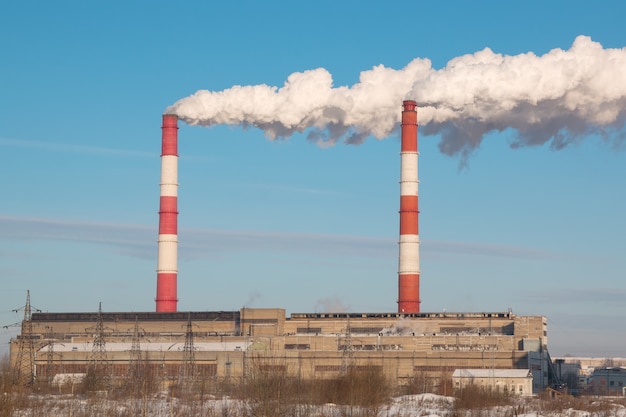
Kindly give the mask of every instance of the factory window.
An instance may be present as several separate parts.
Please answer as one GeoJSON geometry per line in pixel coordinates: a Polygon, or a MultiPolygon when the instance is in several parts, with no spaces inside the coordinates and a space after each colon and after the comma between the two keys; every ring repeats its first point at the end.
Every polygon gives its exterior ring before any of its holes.
{"type": "Polygon", "coordinates": [[[268,372],[285,372],[287,366],[283,365],[260,365],[259,368],[261,371],[268,372]]]}
{"type": "Polygon", "coordinates": [[[322,332],[322,328],[320,327],[298,327],[296,331],[297,333],[314,334],[320,333],[322,332]]]}
{"type": "Polygon", "coordinates": [[[341,371],[341,366],[335,365],[319,365],[315,366],[315,371],[318,372],[337,372],[341,371]]]}
{"type": "Polygon", "coordinates": [[[383,329],[382,327],[351,327],[350,330],[351,333],[370,334],[376,334],[380,333],[383,329]]]}
{"type": "Polygon", "coordinates": [[[244,319],[240,320],[244,323],[264,324],[274,324],[278,323],[278,319],[269,319],[257,318],[253,318],[249,319],[247,317],[244,321],[244,319]]]}
{"type": "Polygon", "coordinates": [[[310,348],[310,344],[285,344],[284,346],[285,350],[309,350],[310,348]]]}
{"type": "Polygon", "coordinates": [[[429,365],[423,366],[416,366],[418,365],[414,366],[414,372],[430,372],[441,371],[443,367],[439,366],[431,366],[433,365],[427,366],[429,365]]]}

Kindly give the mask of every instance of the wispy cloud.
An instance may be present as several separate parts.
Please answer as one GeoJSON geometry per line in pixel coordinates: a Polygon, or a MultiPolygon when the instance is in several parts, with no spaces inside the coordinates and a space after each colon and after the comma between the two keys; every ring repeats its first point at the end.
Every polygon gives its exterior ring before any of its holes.
{"type": "MultiPolygon", "coordinates": [[[[395,247],[394,239],[339,235],[247,230],[228,230],[193,228],[180,228],[179,233],[181,258],[196,259],[219,256],[230,253],[245,252],[266,252],[275,251],[308,253],[323,256],[393,256],[395,247]]],[[[29,218],[5,216],[0,216],[0,238],[26,240],[60,240],[111,245],[118,252],[137,257],[155,257],[156,251],[157,226],[98,222],[86,222],[55,219],[29,218]]]]}
{"type": "MultiPolygon", "coordinates": [[[[180,255],[182,259],[208,259],[241,252],[267,253],[271,252],[302,253],[319,256],[327,260],[332,257],[365,257],[388,258],[397,257],[397,237],[372,237],[347,235],[255,230],[230,230],[195,228],[181,228],[179,232],[180,244],[180,255]]],[[[26,240],[60,240],[110,245],[116,252],[129,256],[144,258],[152,258],[156,256],[157,225],[149,225],[97,222],[88,222],[58,219],[0,216],[0,238],[26,240]]],[[[471,242],[429,240],[422,242],[422,252],[425,257],[443,255],[463,255],[518,258],[531,260],[544,259],[562,259],[565,255],[545,251],[541,249],[471,242]]]]}
{"type": "Polygon", "coordinates": [[[315,188],[311,188],[281,184],[258,183],[242,182],[230,182],[223,185],[232,188],[239,187],[249,189],[260,189],[268,191],[273,191],[287,193],[311,194],[314,195],[337,195],[345,193],[334,190],[315,188]]]}
{"type": "Polygon", "coordinates": [[[394,239],[357,236],[271,231],[245,230],[186,229],[180,229],[181,248],[186,248],[192,251],[233,252],[238,251],[267,252],[275,251],[308,253],[323,256],[369,256],[384,257],[394,255],[395,243],[394,239]]]}
{"type": "Polygon", "coordinates": [[[104,244],[112,246],[115,252],[143,258],[152,257],[150,253],[155,246],[156,226],[136,225],[100,222],[86,222],[58,219],[0,216],[0,238],[5,239],[28,240],[46,240],[67,241],[97,244],[104,244]]]}
{"type": "Polygon", "coordinates": [[[499,244],[474,242],[446,241],[434,240],[425,245],[425,250],[442,253],[452,253],[460,255],[485,256],[526,259],[533,260],[563,258],[567,255],[538,248],[499,244]]]}
{"type": "Polygon", "coordinates": [[[81,145],[28,140],[9,138],[0,138],[0,146],[25,148],[43,151],[89,155],[105,155],[131,157],[154,158],[160,156],[156,153],[133,150],[97,147],[81,145]]]}

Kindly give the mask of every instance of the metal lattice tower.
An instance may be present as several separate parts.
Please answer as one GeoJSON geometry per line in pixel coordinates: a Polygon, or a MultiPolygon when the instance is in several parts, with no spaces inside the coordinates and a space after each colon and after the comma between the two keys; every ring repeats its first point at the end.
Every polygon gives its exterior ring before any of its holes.
{"type": "Polygon", "coordinates": [[[137,318],[136,316],[135,323],[133,333],[132,343],[131,348],[130,355],[133,360],[140,360],[141,358],[140,334],[137,318]]]}
{"type": "Polygon", "coordinates": [[[52,375],[54,367],[54,344],[51,342],[49,342],[47,348],[46,374],[46,378],[49,384],[51,382],[53,377],[52,375]]]}
{"type": "Polygon", "coordinates": [[[135,379],[139,377],[138,373],[141,367],[142,361],[142,355],[140,343],[140,333],[137,318],[136,316],[135,323],[133,333],[131,349],[129,355],[129,363],[127,373],[130,380],[135,379]]]}
{"type": "Polygon", "coordinates": [[[92,352],[89,361],[89,370],[94,374],[96,379],[108,382],[110,375],[106,349],[105,330],[110,329],[104,327],[101,305],[100,301],[98,313],[96,317],[96,326],[85,330],[94,331],[94,338],[92,352]]]}
{"type": "Polygon", "coordinates": [[[190,314],[188,316],[188,321],[186,326],[185,341],[183,353],[183,362],[179,372],[179,379],[182,381],[190,381],[195,379],[196,375],[195,353],[193,329],[190,314]]]}
{"type": "Polygon", "coordinates": [[[352,335],[350,319],[348,317],[348,321],[344,338],[344,348],[342,357],[341,372],[344,376],[348,371],[349,367],[353,365],[354,355],[354,349],[352,343],[352,335]]]}
{"type": "Polygon", "coordinates": [[[106,346],[104,331],[105,330],[102,316],[101,303],[99,303],[99,308],[95,330],[94,339],[90,361],[97,366],[106,364],[107,361],[106,346]]]}
{"type": "Polygon", "coordinates": [[[160,378],[159,386],[163,386],[163,384],[167,381],[168,377],[167,370],[167,365],[165,360],[165,356],[161,349],[160,356],[161,354],[160,376],[159,374],[160,378]]]}
{"type": "MultiPolygon", "coordinates": [[[[24,317],[21,324],[21,333],[18,338],[18,356],[13,369],[13,379],[15,384],[22,386],[28,386],[33,384],[35,379],[35,371],[34,366],[35,350],[31,317],[30,291],[27,290],[26,304],[23,308],[24,312],[24,317]]],[[[21,310],[17,309],[14,312],[21,310]]]]}
{"type": "Polygon", "coordinates": [[[51,383],[54,375],[53,374],[55,369],[54,362],[54,358],[55,354],[54,349],[54,341],[53,337],[54,335],[52,326],[46,326],[47,330],[48,330],[47,339],[46,366],[46,378],[49,384],[51,383]]]}

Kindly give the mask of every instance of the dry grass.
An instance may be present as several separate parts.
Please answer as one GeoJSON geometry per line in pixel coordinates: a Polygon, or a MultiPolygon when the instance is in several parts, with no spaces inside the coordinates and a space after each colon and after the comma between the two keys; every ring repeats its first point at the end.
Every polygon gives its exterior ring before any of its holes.
{"type": "MultiPolygon", "coordinates": [[[[107,417],[306,417],[376,417],[380,415],[391,417],[406,415],[404,411],[395,411],[393,415],[385,405],[400,403],[391,400],[395,394],[437,393],[452,392],[447,379],[435,381],[420,374],[399,390],[384,376],[381,369],[376,367],[349,368],[343,375],[327,379],[305,380],[289,373],[286,367],[278,363],[269,363],[261,359],[252,360],[243,379],[221,379],[205,376],[194,381],[171,386],[169,390],[164,390],[159,377],[147,367],[136,371],[116,381],[116,385],[101,386],[94,383],[104,380],[97,376],[77,387],[52,387],[41,381],[27,389],[13,386],[8,358],[0,359],[0,417],[38,416],[107,417]]],[[[522,399],[497,392],[485,392],[476,387],[468,387],[455,394],[454,404],[423,404],[426,408],[434,407],[447,416],[466,417],[478,417],[496,415],[505,417],[536,413],[547,416],[572,415],[573,409],[595,417],[625,416],[626,399],[609,398],[588,396],[584,397],[560,396],[553,398],[546,396],[522,399]]],[[[412,402],[407,409],[421,407],[419,403],[412,402]]]]}
{"type": "Polygon", "coordinates": [[[550,413],[562,413],[568,410],[575,410],[587,412],[592,416],[602,417],[603,416],[616,416],[618,410],[623,409],[626,405],[625,399],[617,399],[610,397],[582,396],[576,397],[569,395],[563,395],[552,398],[546,395],[541,395],[537,401],[537,407],[540,411],[550,413]]]}
{"type": "Polygon", "coordinates": [[[404,385],[400,387],[400,393],[406,395],[420,394],[427,393],[434,393],[436,388],[437,382],[433,378],[428,376],[425,372],[421,371],[414,374],[412,378],[404,385]]]}
{"type": "Polygon", "coordinates": [[[513,404],[513,397],[508,394],[497,391],[487,391],[476,385],[468,385],[455,393],[455,410],[468,410],[485,409],[495,407],[509,406],[513,404]]]}
{"type": "Polygon", "coordinates": [[[249,417],[277,417],[306,416],[311,415],[313,409],[320,405],[332,403],[338,405],[342,415],[376,416],[381,408],[391,397],[392,385],[384,376],[379,368],[372,367],[356,368],[349,368],[345,374],[335,378],[327,379],[305,380],[296,376],[288,374],[284,366],[265,363],[259,359],[251,368],[241,383],[237,396],[247,404],[242,416],[249,417]]]}

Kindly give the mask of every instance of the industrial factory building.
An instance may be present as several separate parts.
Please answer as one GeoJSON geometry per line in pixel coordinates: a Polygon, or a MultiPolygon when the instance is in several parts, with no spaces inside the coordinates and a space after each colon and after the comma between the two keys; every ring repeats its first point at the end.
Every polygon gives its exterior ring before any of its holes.
{"type": "Polygon", "coordinates": [[[255,366],[272,367],[295,376],[320,379],[335,377],[350,368],[362,369],[375,368],[397,383],[407,383],[414,378],[450,379],[456,369],[528,370],[532,376],[532,390],[538,391],[550,384],[553,374],[547,348],[547,321],[543,316],[517,316],[511,312],[427,313],[420,311],[420,271],[418,217],[418,174],[417,106],[415,101],[408,100],[403,102],[401,156],[398,288],[397,311],[388,313],[292,313],[288,317],[283,309],[258,309],[244,308],[238,311],[209,311],[177,312],[177,260],[178,120],[175,115],[163,115],[156,301],[156,312],[31,313],[28,308],[22,327],[22,334],[11,342],[11,360],[28,382],[37,379],[52,380],[55,375],[84,373],[95,363],[105,366],[112,377],[127,375],[129,367],[140,358],[164,381],[174,381],[190,373],[205,378],[237,378],[246,376],[255,366]]]}
{"type": "MultiPolygon", "coordinates": [[[[256,309],[244,308],[239,311],[217,312],[115,313],[33,313],[31,317],[32,330],[31,337],[37,346],[34,361],[37,378],[47,380],[59,374],[85,373],[94,360],[103,360],[113,376],[124,377],[138,350],[163,380],[176,381],[191,361],[197,374],[207,377],[241,377],[258,365],[275,367],[290,374],[306,378],[325,378],[338,376],[349,367],[380,369],[389,378],[401,384],[423,376],[437,380],[450,377],[456,369],[523,369],[532,371],[534,390],[547,386],[550,370],[547,352],[546,319],[540,316],[517,316],[511,312],[499,313],[294,313],[287,318],[283,309],[256,309]]],[[[19,340],[14,340],[12,352],[17,356],[19,340]]]]}

